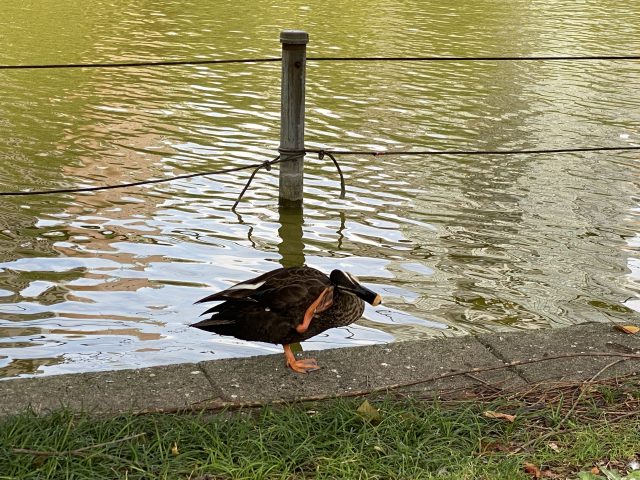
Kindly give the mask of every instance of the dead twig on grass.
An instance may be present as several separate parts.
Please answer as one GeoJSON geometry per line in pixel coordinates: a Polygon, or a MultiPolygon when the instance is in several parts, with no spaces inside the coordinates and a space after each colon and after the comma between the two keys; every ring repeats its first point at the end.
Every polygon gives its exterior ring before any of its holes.
{"type": "Polygon", "coordinates": [[[620,358],[608,364],[600,370],[592,377],[589,380],[582,382],[578,396],[569,409],[553,430],[539,437],[533,439],[525,443],[515,450],[515,452],[519,452],[534,444],[553,436],[560,434],[561,431],[567,431],[562,429],[563,425],[574,412],[577,406],[582,399],[587,389],[586,387],[593,384],[600,375],[610,368],[618,364],[627,360],[626,358],[620,358]]]}

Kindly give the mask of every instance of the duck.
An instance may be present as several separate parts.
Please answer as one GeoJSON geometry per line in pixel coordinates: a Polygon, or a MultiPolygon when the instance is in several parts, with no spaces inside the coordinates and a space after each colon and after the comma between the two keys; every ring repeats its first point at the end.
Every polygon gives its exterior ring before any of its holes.
{"type": "Polygon", "coordinates": [[[195,303],[220,302],[202,313],[211,316],[190,326],[205,331],[249,341],[257,341],[283,345],[286,366],[299,373],[308,373],[320,368],[315,358],[296,359],[290,344],[307,340],[331,328],[347,326],[360,318],[364,311],[366,302],[376,307],[383,301],[380,295],[362,285],[355,275],[336,269],[328,275],[310,266],[278,268],[251,279],[236,284],[224,290],[207,296],[195,303]]]}

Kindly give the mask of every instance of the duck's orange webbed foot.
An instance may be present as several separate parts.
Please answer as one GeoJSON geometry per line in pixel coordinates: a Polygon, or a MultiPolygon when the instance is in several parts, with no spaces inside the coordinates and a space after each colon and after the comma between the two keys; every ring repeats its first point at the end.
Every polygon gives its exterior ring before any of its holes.
{"type": "Polygon", "coordinates": [[[287,366],[296,372],[301,373],[308,373],[312,371],[319,370],[321,367],[318,366],[316,359],[312,358],[297,360],[292,350],[291,349],[290,345],[283,345],[286,362],[287,366]]]}

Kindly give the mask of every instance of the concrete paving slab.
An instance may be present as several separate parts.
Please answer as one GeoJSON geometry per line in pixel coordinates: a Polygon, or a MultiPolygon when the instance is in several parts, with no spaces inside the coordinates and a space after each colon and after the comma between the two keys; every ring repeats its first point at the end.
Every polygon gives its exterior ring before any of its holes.
{"type": "MultiPolygon", "coordinates": [[[[201,362],[199,365],[227,402],[269,402],[348,393],[415,381],[458,370],[468,370],[475,367],[499,366],[503,363],[472,337],[399,342],[394,344],[312,351],[305,351],[303,357],[316,357],[322,369],[308,374],[297,374],[285,367],[283,355],[271,355],[259,357],[201,362]]],[[[476,379],[465,376],[452,377],[411,387],[411,390],[425,392],[470,388],[484,382],[506,387],[512,387],[525,382],[507,369],[478,373],[476,379]]]]}
{"type": "Polygon", "coordinates": [[[180,408],[211,397],[212,393],[211,385],[196,364],[182,364],[141,369],[91,373],[73,374],[35,378],[8,380],[0,382],[0,415],[10,415],[22,412],[29,408],[41,414],[64,406],[73,410],[100,413],[114,413],[157,408],[180,408]]]}
{"type": "MultiPolygon", "coordinates": [[[[640,354],[640,334],[630,335],[619,331],[611,323],[590,323],[565,328],[501,334],[484,334],[477,337],[478,341],[485,345],[498,357],[507,362],[544,358],[568,354],[602,352],[640,354]]],[[[636,360],[623,361],[607,368],[607,366],[618,359],[614,357],[577,357],[540,362],[514,368],[527,382],[534,383],[545,381],[584,381],[601,372],[598,378],[608,378],[640,372],[640,361],[636,360]],[[600,372],[604,367],[606,371],[600,372]]]]}
{"type": "Polygon", "coordinates": [[[582,357],[551,360],[519,367],[505,367],[505,362],[538,359],[575,352],[606,352],[640,354],[640,334],[633,336],[615,330],[611,324],[584,324],[561,329],[402,342],[383,345],[303,352],[305,357],[315,356],[323,369],[309,374],[297,374],[286,368],[282,354],[127,370],[0,381],[0,415],[16,414],[30,407],[37,412],[45,412],[62,407],[99,413],[160,410],[166,411],[228,404],[287,402],[302,398],[321,397],[371,390],[476,368],[501,367],[491,371],[474,372],[473,376],[461,375],[413,386],[409,391],[434,393],[456,390],[462,395],[465,389],[473,389],[479,384],[488,384],[507,389],[547,380],[585,381],[600,373],[600,379],[640,372],[640,362],[637,358],[603,369],[617,359],[610,357],[582,357]]]}

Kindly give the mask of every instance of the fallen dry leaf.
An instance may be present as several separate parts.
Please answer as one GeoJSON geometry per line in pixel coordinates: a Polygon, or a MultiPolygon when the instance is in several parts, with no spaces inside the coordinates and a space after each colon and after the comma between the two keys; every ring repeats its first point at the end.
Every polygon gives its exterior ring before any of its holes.
{"type": "Polygon", "coordinates": [[[363,400],[365,401],[358,407],[357,411],[363,418],[373,423],[381,422],[381,416],[378,409],[374,408],[367,400],[363,400]]]}
{"type": "Polygon", "coordinates": [[[558,452],[561,450],[555,442],[549,442],[548,446],[549,446],[553,451],[558,452]]]}
{"type": "Polygon", "coordinates": [[[178,455],[179,453],[178,447],[176,442],[174,442],[171,448],[171,453],[174,455],[178,455]]]}
{"type": "Polygon", "coordinates": [[[617,329],[627,334],[634,335],[640,331],[640,327],[632,325],[616,325],[616,329],[617,329]]]}
{"type": "Polygon", "coordinates": [[[525,462],[524,465],[524,469],[526,473],[531,475],[536,479],[540,479],[542,475],[541,471],[540,470],[536,465],[529,463],[525,462]]]}
{"type": "Polygon", "coordinates": [[[542,471],[542,478],[559,479],[564,479],[568,478],[565,475],[559,474],[547,469],[547,470],[542,471]]]}
{"type": "Polygon", "coordinates": [[[499,412],[491,411],[486,411],[482,413],[486,418],[502,419],[506,420],[510,422],[514,422],[516,418],[514,415],[511,415],[499,412]]]}

